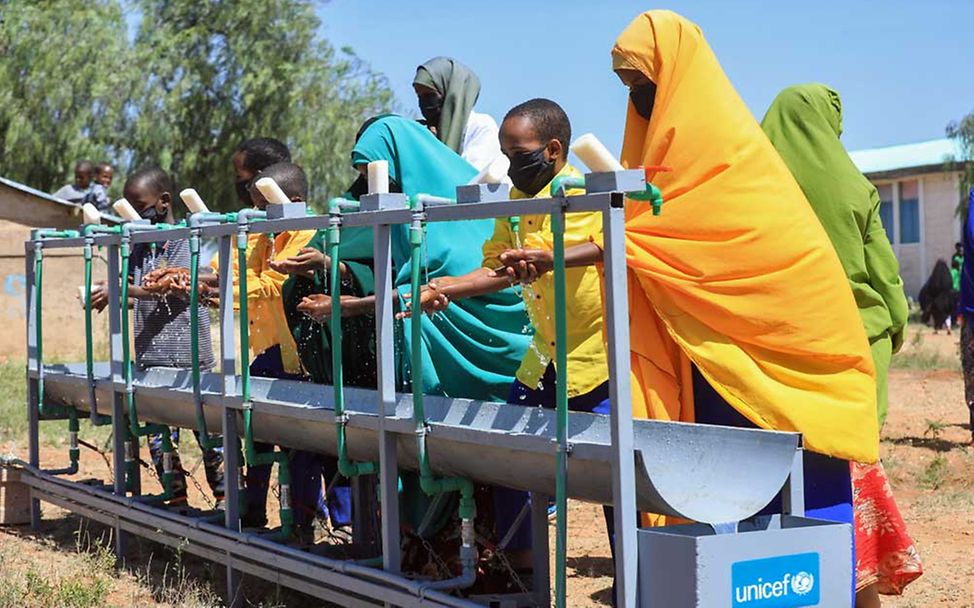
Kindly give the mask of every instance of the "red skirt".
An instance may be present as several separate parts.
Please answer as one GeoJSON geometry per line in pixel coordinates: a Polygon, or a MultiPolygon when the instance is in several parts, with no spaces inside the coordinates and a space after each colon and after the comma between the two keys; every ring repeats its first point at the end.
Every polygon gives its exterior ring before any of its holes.
{"type": "Polygon", "coordinates": [[[857,591],[875,583],[880,594],[899,595],[907,585],[923,574],[921,560],[893,497],[891,488],[881,463],[868,465],[852,462],[853,500],[854,507],[857,579],[857,591]]]}

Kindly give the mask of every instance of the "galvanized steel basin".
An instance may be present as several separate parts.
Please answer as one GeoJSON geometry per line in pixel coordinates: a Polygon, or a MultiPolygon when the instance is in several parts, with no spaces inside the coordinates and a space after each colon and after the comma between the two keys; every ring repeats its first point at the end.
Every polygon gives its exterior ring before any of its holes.
{"type": "MultiPolygon", "coordinates": [[[[737,522],[758,512],[774,498],[788,477],[799,442],[799,434],[647,420],[634,420],[637,496],[639,509],[709,523],[737,522]]],[[[428,446],[431,465],[436,474],[466,476],[480,483],[553,494],[556,462],[554,412],[542,408],[428,396],[424,402],[429,425],[428,446]]],[[[255,438],[264,442],[331,455],[337,454],[332,387],[297,381],[252,378],[251,389],[255,438]]],[[[570,412],[568,437],[570,444],[568,492],[572,498],[604,504],[612,504],[610,420],[606,415],[570,412]]],[[[140,420],[193,429],[197,425],[189,370],[156,368],[134,374],[134,387],[140,420]]],[[[373,390],[345,388],[349,455],[356,460],[378,460],[378,394],[373,390]]],[[[45,366],[45,401],[89,411],[89,397],[84,363],[45,366]]],[[[400,468],[415,470],[418,465],[410,395],[399,393],[394,415],[386,417],[386,428],[397,435],[400,468]]],[[[219,431],[222,377],[215,373],[202,373],[202,388],[207,424],[210,432],[219,431]]],[[[97,412],[111,415],[112,405],[108,363],[100,363],[95,368],[97,412]]],[[[227,402],[230,407],[239,408],[239,399],[227,402]]]]}

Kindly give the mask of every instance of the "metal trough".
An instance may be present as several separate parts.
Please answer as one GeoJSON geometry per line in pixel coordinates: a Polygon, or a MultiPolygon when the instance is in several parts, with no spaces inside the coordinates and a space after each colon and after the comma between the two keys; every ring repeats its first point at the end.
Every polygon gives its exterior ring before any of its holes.
{"type": "MultiPolygon", "coordinates": [[[[799,442],[798,434],[645,420],[634,420],[637,504],[642,510],[709,523],[735,522],[752,516],[768,504],[782,488],[792,468],[799,442]]],[[[438,474],[469,477],[481,483],[550,494],[554,492],[556,453],[554,412],[538,408],[431,396],[426,398],[426,413],[431,429],[428,441],[432,466],[438,474]]],[[[332,388],[305,382],[252,378],[255,435],[258,440],[331,455],[337,454],[332,388]]],[[[609,416],[585,413],[569,413],[570,456],[568,490],[572,498],[604,504],[613,503],[609,416]]],[[[139,416],[143,420],[186,428],[195,428],[194,401],[189,371],[156,367],[134,377],[139,416]]],[[[350,417],[347,430],[351,458],[375,461],[379,456],[377,391],[346,387],[346,407],[350,417]]],[[[88,389],[84,363],[46,366],[45,372],[46,399],[51,403],[88,411],[88,389]]],[[[400,468],[414,471],[418,465],[410,394],[398,394],[395,415],[386,418],[387,429],[396,435],[400,468]]],[[[203,374],[204,407],[209,428],[219,428],[222,378],[216,373],[203,374]]],[[[112,399],[108,363],[96,365],[98,412],[110,416],[112,399]]],[[[228,398],[227,406],[240,408],[239,398],[228,398]]]]}

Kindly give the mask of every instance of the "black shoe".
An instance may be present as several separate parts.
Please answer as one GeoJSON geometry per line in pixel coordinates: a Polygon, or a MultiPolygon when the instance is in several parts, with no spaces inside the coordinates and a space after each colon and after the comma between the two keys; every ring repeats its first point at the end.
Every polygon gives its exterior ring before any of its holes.
{"type": "Polygon", "coordinates": [[[241,528],[248,528],[259,529],[267,527],[267,521],[266,514],[256,514],[258,515],[245,514],[241,519],[241,528]]]}

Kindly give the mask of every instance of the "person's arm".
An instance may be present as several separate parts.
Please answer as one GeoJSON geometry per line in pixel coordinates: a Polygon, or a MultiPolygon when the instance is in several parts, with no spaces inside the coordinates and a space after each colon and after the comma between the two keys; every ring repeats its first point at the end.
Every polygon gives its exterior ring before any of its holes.
{"type": "MultiPolygon", "coordinates": [[[[511,249],[501,254],[500,259],[503,267],[491,273],[497,277],[503,277],[510,282],[531,283],[544,274],[553,270],[554,264],[554,256],[553,251],[545,249],[511,249]]],[[[572,268],[596,265],[602,261],[603,257],[602,249],[595,242],[589,242],[565,248],[565,268],[572,268]]]]}
{"type": "Polygon", "coordinates": [[[897,352],[902,345],[904,330],[908,320],[909,308],[899,270],[898,263],[880,218],[880,200],[876,190],[872,189],[871,195],[872,203],[864,240],[865,262],[870,284],[881,296],[889,312],[891,320],[890,332],[893,344],[893,351],[897,352]]]}
{"type": "MultiPolygon", "coordinates": [[[[307,279],[313,278],[316,272],[325,272],[331,268],[331,258],[314,247],[304,247],[295,255],[282,260],[272,260],[269,265],[271,269],[277,272],[296,276],[307,279]]],[[[340,261],[339,266],[340,273],[344,278],[349,272],[347,265],[340,261]]]]}

